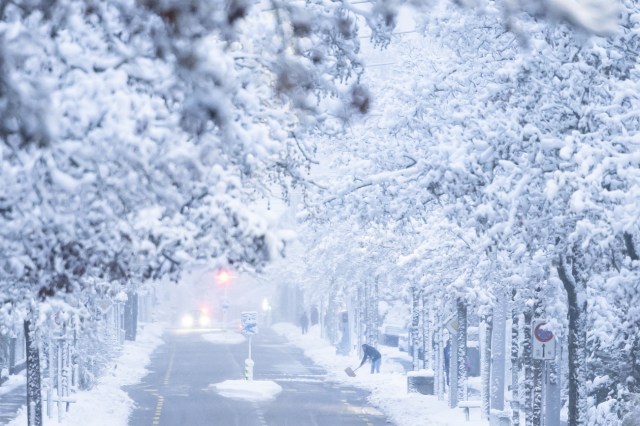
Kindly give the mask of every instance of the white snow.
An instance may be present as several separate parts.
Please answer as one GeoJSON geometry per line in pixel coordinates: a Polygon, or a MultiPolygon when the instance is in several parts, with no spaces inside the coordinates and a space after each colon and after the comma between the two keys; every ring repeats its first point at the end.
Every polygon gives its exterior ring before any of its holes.
{"type": "Polygon", "coordinates": [[[412,377],[434,377],[435,375],[433,370],[431,369],[422,369],[420,370],[407,372],[407,376],[412,377]]]}
{"type": "Polygon", "coordinates": [[[9,392],[18,387],[26,384],[26,379],[24,371],[19,374],[9,376],[8,380],[0,386],[0,396],[9,392]]]}
{"type": "MultiPolygon", "coordinates": [[[[133,342],[125,341],[121,356],[116,359],[110,372],[100,378],[98,384],[93,389],[76,393],[72,396],[76,401],[71,407],[68,413],[64,414],[63,421],[58,423],[56,410],[54,406],[51,420],[45,414],[47,404],[43,404],[44,425],[79,426],[124,426],[128,424],[128,417],[133,407],[133,401],[121,387],[137,383],[149,372],[146,368],[150,360],[150,355],[156,347],[162,343],[161,335],[166,327],[166,323],[154,323],[152,324],[145,324],[143,329],[138,332],[137,340],[133,342]]],[[[22,426],[27,424],[27,414],[24,406],[16,418],[6,426],[22,426]]]]}
{"type": "Polygon", "coordinates": [[[226,381],[210,385],[209,388],[214,390],[222,396],[229,398],[253,401],[265,401],[273,399],[282,391],[282,387],[272,381],[265,381],[255,380],[251,381],[245,380],[226,380],[226,381]]]}
{"type": "Polygon", "coordinates": [[[396,357],[401,358],[407,355],[398,352],[396,348],[382,346],[378,347],[382,354],[381,374],[369,374],[369,364],[365,364],[361,369],[356,372],[357,376],[352,378],[346,375],[344,369],[349,366],[353,368],[359,365],[360,361],[355,355],[349,356],[336,355],[335,348],[319,337],[320,331],[318,326],[311,327],[308,333],[303,336],[295,325],[280,322],[272,327],[275,331],[284,336],[295,345],[303,349],[306,356],[327,370],[330,380],[364,389],[371,392],[369,399],[371,403],[382,411],[396,426],[488,426],[490,422],[480,419],[479,409],[471,410],[470,421],[466,422],[463,409],[450,409],[445,401],[439,401],[436,396],[407,393],[407,382],[406,373],[397,370],[398,363],[391,358],[396,357]]]}
{"type": "Polygon", "coordinates": [[[227,331],[226,332],[214,333],[210,333],[202,334],[201,336],[205,341],[216,344],[240,344],[246,340],[244,336],[238,333],[227,331]]]}

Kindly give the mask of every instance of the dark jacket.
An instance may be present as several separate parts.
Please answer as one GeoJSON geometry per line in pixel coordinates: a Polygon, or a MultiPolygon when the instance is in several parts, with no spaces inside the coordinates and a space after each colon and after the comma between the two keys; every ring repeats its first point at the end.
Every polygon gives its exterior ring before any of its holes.
{"type": "Polygon", "coordinates": [[[370,345],[365,344],[363,345],[362,346],[364,355],[361,363],[360,366],[364,365],[364,363],[368,360],[366,359],[371,359],[373,361],[381,358],[381,356],[380,352],[370,345]]]}

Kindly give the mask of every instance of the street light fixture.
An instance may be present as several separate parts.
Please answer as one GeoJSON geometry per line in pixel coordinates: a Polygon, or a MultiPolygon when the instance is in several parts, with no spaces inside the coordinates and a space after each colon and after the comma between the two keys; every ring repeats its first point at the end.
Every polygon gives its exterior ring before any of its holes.
{"type": "Polygon", "coordinates": [[[227,313],[229,306],[229,301],[227,293],[229,286],[233,277],[232,273],[225,269],[219,269],[215,275],[215,281],[219,287],[223,288],[224,292],[222,303],[223,323],[223,327],[226,331],[227,327],[227,313]]]}

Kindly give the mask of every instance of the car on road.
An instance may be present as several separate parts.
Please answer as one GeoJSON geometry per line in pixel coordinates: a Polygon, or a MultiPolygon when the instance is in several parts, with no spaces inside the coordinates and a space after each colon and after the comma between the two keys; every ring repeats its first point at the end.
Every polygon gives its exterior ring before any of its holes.
{"type": "Polygon", "coordinates": [[[210,328],[212,325],[212,320],[209,309],[205,307],[200,307],[202,308],[187,311],[183,313],[180,317],[179,322],[179,327],[183,329],[187,329],[210,328]]]}

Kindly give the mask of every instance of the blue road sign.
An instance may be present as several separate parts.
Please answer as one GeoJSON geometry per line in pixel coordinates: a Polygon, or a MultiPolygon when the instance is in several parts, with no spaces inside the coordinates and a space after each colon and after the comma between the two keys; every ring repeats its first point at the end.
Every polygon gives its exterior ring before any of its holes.
{"type": "Polygon", "coordinates": [[[251,335],[257,334],[258,330],[257,323],[257,312],[253,311],[243,312],[241,314],[242,334],[246,336],[251,335]]]}

